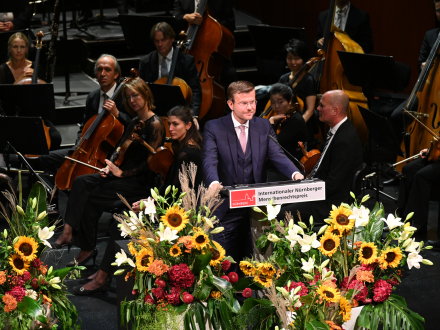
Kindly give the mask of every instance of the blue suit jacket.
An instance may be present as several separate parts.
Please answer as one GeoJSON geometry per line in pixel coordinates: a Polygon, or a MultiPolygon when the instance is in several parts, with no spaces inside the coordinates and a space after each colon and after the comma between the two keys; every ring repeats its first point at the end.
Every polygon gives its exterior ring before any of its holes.
{"type": "MultiPolygon", "coordinates": [[[[242,183],[237,181],[237,174],[238,158],[237,151],[240,146],[231,116],[232,115],[228,115],[221,118],[209,121],[205,124],[204,131],[204,136],[202,148],[203,166],[205,184],[209,186],[212,181],[219,181],[222,185],[227,186],[242,183]]],[[[251,141],[253,175],[255,183],[267,182],[266,167],[266,158],[270,159],[279,172],[290,178],[294,172],[299,171],[295,166],[285,155],[281,148],[267,137],[271,135],[276,138],[276,136],[268,120],[257,117],[254,117],[249,123],[249,134],[251,141]]]]}

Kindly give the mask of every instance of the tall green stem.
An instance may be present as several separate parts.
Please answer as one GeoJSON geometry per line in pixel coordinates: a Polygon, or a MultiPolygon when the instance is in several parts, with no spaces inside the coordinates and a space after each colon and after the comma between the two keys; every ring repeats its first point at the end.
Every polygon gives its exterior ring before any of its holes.
{"type": "Polygon", "coordinates": [[[347,277],[348,275],[348,261],[347,254],[348,256],[347,243],[347,239],[345,235],[344,236],[344,277],[347,277]]]}

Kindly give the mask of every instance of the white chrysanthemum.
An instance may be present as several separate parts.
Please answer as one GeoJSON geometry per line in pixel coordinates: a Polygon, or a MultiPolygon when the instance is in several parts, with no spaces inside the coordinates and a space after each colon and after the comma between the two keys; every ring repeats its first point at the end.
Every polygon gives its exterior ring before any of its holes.
{"type": "Polygon", "coordinates": [[[31,289],[29,289],[25,291],[25,295],[28,297],[32,298],[32,299],[36,300],[38,299],[38,295],[37,292],[31,289]]]}

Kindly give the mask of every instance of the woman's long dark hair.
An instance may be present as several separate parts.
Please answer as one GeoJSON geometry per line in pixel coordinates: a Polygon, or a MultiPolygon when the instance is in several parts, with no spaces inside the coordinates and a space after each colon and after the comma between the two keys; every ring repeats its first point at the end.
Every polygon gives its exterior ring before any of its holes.
{"type": "Polygon", "coordinates": [[[195,126],[193,120],[193,116],[192,116],[190,108],[186,106],[175,106],[168,112],[167,117],[174,116],[178,118],[179,120],[183,121],[185,125],[191,123],[191,127],[187,130],[185,138],[181,141],[173,140],[172,145],[173,151],[176,156],[184,146],[189,145],[187,146],[201,150],[202,138],[201,134],[195,126]],[[190,140],[193,144],[187,144],[190,140]]]}
{"type": "Polygon", "coordinates": [[[286,57],[290,52],[293,55],[300,57],[303,61],[305,63],[309,60],[309,56],[307,48],[305,43],[304,42],[293,38],[285,45],[283,49],[286,57]]]}

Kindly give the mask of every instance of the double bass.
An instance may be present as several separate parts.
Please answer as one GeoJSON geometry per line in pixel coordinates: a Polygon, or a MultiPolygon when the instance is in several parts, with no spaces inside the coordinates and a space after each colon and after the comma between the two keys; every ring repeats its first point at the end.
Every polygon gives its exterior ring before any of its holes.
{"type": "Polygon", "coordinates": [[[318,93],[323,94],[328,91],[333,90],[344,90],[347,94],[350,101],[347,115],[350,120],[356,129],[362,144],[365,144],[368,138],[368,130],[366,125],[358,108],[358,104],[368,110],[367,99],[362,92],[361,87],[351,85],[344,71],[338,55],[337,51],[343,51],[363,54],[364,52],[361,46],[350,38],[348,34],[338,28],[334,24],[334,17],[336,10],[336,0],[332,0],[330,6],[325,28],[323,49],[326,55],[325,61],[319,63],[315,72],[315,78],[319,83],[318,93]]]}
{"type": "Polygon", "coordinates": [[[197,8],[196,12],[203,16],[203,21],[200,26],[193,24],[190,25],[186,33],[187,39],[185,43],[186,52],[194,57],[196,66],[199,73],[199,78],[202,90],[202,99],[199,116],[201,125],[211,119],[215,119],[220,117],[224,114],[226,98],[224,88],[219,79],[222,66],[225,60],[230,59],[235,46],[235,40],[231,32],[211,16],[207,7],[208,0],[201,0],[197,8]]]}

